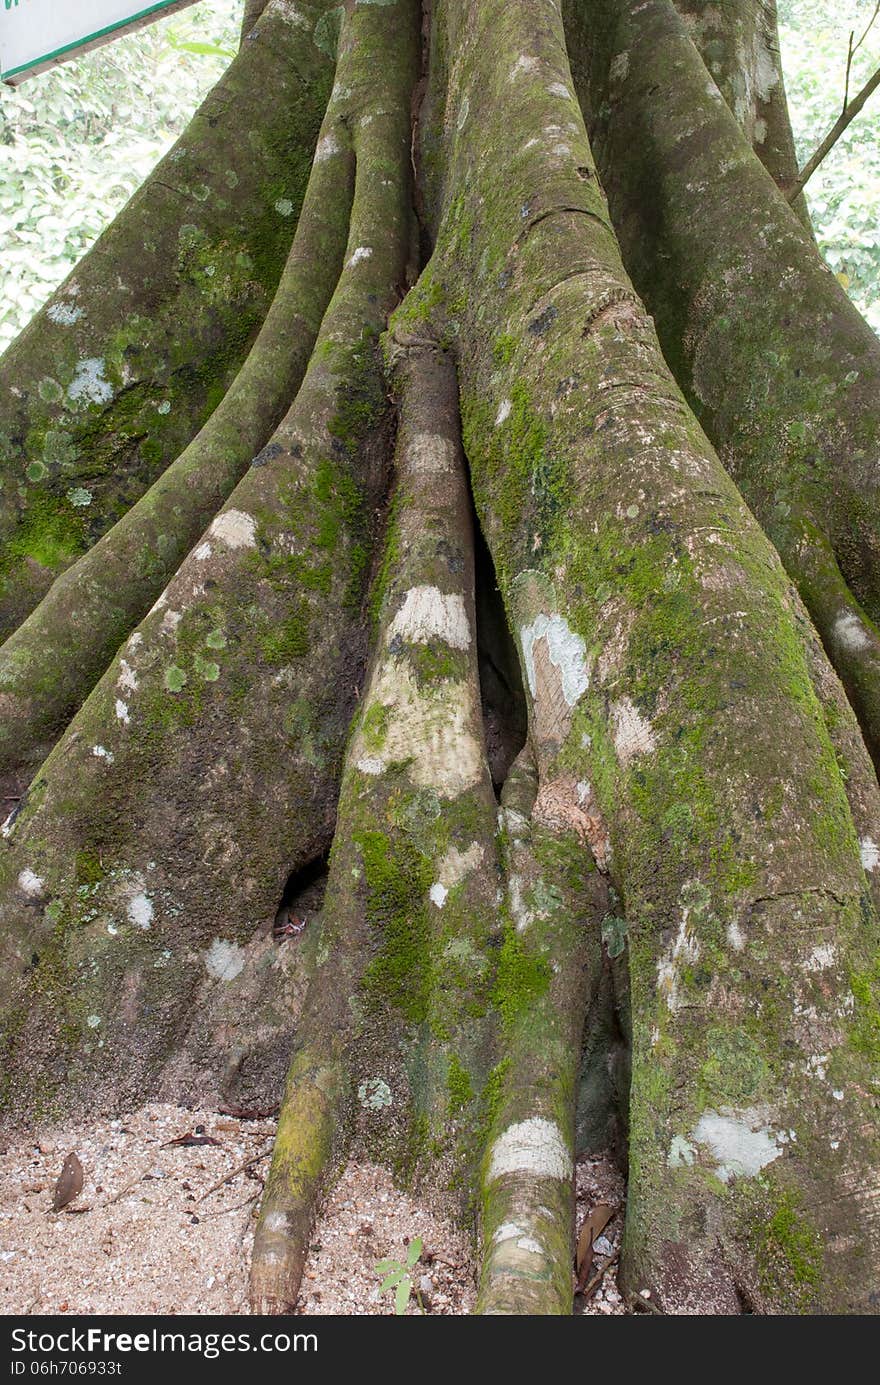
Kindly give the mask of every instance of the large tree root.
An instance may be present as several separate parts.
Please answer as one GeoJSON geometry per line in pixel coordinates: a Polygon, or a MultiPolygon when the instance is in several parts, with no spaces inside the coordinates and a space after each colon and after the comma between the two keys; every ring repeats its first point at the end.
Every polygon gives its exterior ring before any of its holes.
{"type": "Polygon", "coordinates": [[[412,1176],[417,1172],[448,1188],[467,1168],[476,1102],[491,1065],[488,993],[493,967],[488,949],[501,933],[496,893],[495,802],[483,744],[477,657],[470,502],[461,451],[454,369],[429,339],[393,345],[402,396],[392,528],[387,541],[378,648],[349,748],[324,911],[324,944],[328,961],[312,982],[301,1026],[302,1047],[294,1058],[256,1238],[251,1298],[256,1311],[283,1312],[296,1298],[316,1204],[351,1128],[353,1107],[366,1148],[412,1176]]]}
{"type": "Polygon", "coordinates": [[[388,7],[369,7],[351,20],[351,101],[369,112],[351,131],[358,170],[345,266],[297,400],[257,466],[251,469],[77,715],[6,828],[0,882],[7,1101],[20,1119],[32,1111],[120,1101],[163,1083],[163,1066],[171,1060],[178,1092],[215,1088],[230,1060],[221,1024],[207,1045],[190,1038],[192,1001],[245,975],[243,945],[271,922],[286,876],[326,850],[332,830],[343,745],[363,666],[365,636],[360,606],[369,565],[372,521],[386,484],[388,411],[376,342],[406,274],[411,245],[409,90],[413,79],[415,37],[406,45],[388,7]],[[389,44],[394,32],[396,53],[376,83],[374,47],[389,44]]]}
{"type": "Polygon", "coordinates": [[[26,617],[59,572],[112,525],[190,441],[233,379],[272,299],[292,238],[332,80],[334,59],[318,27],[334,0],[306,0],[296,8],[272,2],[240,54],[208,97],[179,141],[74,271],[4,355],[0,367],[0,641],[26,617]]]}
{"type": "Polygon", "coordinates": [[[629,1200],[623,1277],[671,1312],[870,1308],[880,1246],[870,1207],[880,1168],[874,1101],[877,926],[860,861],[856,832],[778,562],[686,409],[663,363],[650,323],[623,272],[572,89],[561,26],[546,6],[486,3],[473,10],[451,0],[436,12],[436,51],[454,55],[427,92],[426,146],[438,174],[429,187],[437,246],[421,287],[454,304],[465,441],[479,511],[533,690],[539,646],[556,671],[559,801],[572,816],[579,811],[598,860],[610,867],[627,919],[633,1036],[629,1200]],[[538,593],[539,613],[518,615],[524,592],[538,593]]]}
{"type": "Polygon", "coordinates": [[[567,29],[579,94],[595,115],[592,138],[628,269],[654,317],[667,358],[692,406],[800,591],[859,718],[875,764],[880,762],[880,553],[877,392],[880,387],[880,343],[819,258],[810,236],[752,154],[735,119],[707,80],[707,69],[670,0],[654,0],[637,10],[616,0],[603,0],[598,15],[577,0],[567,3],[567,29]]]}
{"type": "Polygon", "coordinates": [[[0,795],[20,793],[135,624],[146,613],[252,461],[261,466],[273,450],[260,451],[287,410],[305,374],[321,322],[340,274],[348,238],[355,162],[348,126],[362,114],[360,99],[353,102],[347,62],[343,58],[317,146],[316,157],[292,247],[271,306],[243,367],[212,415],[182,454],[106,535],[57,579],[41,603],[0,648],[0,795]]]}

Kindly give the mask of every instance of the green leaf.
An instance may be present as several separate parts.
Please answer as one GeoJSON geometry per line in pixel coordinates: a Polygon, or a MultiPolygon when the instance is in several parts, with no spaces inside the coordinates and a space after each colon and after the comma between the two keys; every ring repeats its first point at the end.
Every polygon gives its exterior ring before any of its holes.
{"type": "Polygon", "coordinates": [[[422,1238],[416,1237],[411,1241],[407,1252],[406,1261],[407,1267],[413,1267],[418,1261],[422,1253],[423,1245],[422,1238]]]}
{"type": "Polygon", "coordinates": [[[412,1289],[412,1283],[410,1278],[406,1275],[398,1285],[395,1296],[395,1311],[396,1315],[403,1315],[407,1307],[412,1289]]]}
{"type": "Polygon", "coordinates": [[[400,1262],[393,1259],[382,1259],[374,1265],[375,1272],[379,1274],[386,1274],[392,1270],[400,1267],[400,1262]]]}
{"type": "Polygon", "coordinates": [[[405,1278],[408,1283],[408,1276],[406,1276],[403,1268],[399,1268],[387,1276],[380,1287],[379,1293],[385,1293],[396,1286],[400,1285],[405,1278]]]}

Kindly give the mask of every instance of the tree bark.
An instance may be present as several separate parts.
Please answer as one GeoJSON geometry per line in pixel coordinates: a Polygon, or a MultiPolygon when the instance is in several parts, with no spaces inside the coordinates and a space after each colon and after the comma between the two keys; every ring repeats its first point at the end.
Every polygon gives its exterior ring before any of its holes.
{"type": "Polygon", "coordinates": [[[59,582],[0,654],[11,721],[3,754],[25,781],[46,736],[61,735],[7,819],[0,842],[0,1014],[7,1121],[120,1106],[148,1095],[270,1104],[283,1091],[278,1137],[259,1217],[251,1278],[252,1307],[273,1314],[293,1309],[318,1205],[347,1158],[376,1160],[476,1231],[482,1314],[571,1312],[574,1156],[620,1124],[627,1129],[629,1180],[622,1283],[666,1313],[877,1312],[880,1051],[880,788],[853,706],[872,747],[871,605],[874,588],[872,338],[840,298],[669,3],[607,0],[590,8],[531,0],[370,1],[310,14],[274,0],[245,41],[239,65],[277,19],[337,74],[292,251],[264,325],[227,396],[158,484],[59,582]],[[172,534],[151,575],[123,573],[123,554],[172,534]],[[270,940],[278,902],[309,921],[296,944],[270,940]],[[570,50],[610,195],[613,224],[573,84],[570,50]],[[287,412],[238,484],[261,424],[276,408],[287,412]],[[79,670],[65,620],[93,627],[79,670]]]}
{"type": "Polygon", "coordinates": [[[608,0],[592,12],[575,0],[566,9],[580,92],[591,89],[590,106],[599,110],[592,135],[628,268],[655,319],[665,354],[691,405],[797,585],[858,715],[875,764],[880,754],[880,690],[878,476],[880,343],[820,259],[813,244],[748,148],[730,113],[706,84],[706,69],[669,0],[653,0],[637,12],[624,0],[608,0]]]}

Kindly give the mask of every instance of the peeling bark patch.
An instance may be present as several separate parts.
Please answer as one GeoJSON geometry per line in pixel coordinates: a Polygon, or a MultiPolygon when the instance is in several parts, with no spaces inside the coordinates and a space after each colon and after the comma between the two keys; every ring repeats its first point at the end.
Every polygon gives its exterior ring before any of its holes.
{"type": "Polygon", "coordinates": [[[652,752],[657,748],[650,722],[646,719],[628,697],[624,697],[612,705],[611,711],[612,727],[612,737],[619,762],[625,768],[638,756],[652,752]]]}
{"type": "Polygon", "coordinates": [[[434,586],[417,586],[407,592],[403,605],[394,617],[389,628],[389,643],[396,637],[410,643],[428,644],[436,637],[455,649],[467,650],[471,644],[471,634],[463,597],[457,593],[446,595],[434,586]]]}
{"type": "Polygon", "coordinates": [[[220,539],[232,550],[246,547],[256,547],[256,521],[250,514],[234,509],[230,509],[221,513],[212,523],[210,532],[220,539]]]}
{"type": "Polygon", "coordinates": [[[767,1114],[758,1110],[722,1108],[720,1112],[705,1110],[693,1132],[692,1138],[699,1144],[707,1147],[717,1162],[716,1176],[727,1184],[734,1176],[754,1177],[766,1166],[778,1158],[782,1152],[772,1131],[764,1123],[767,1114]]]}
{"type": "Polygon", "coordinates": [[[219,980],[230,981],[236,978],[244,968],[246,958],[244,950],[233,942],[215,938],[205,956],[205,968],[212,977],[219,980]]]}
{"type": "Polygon", "coordinates": [[[862,623],[852,611],[845,611],[837,617],[833,627],[833,637],[843,650],[850,652],[857,652],[869,646],[869,639],[862,623]]]}
{"type": "Polygon", "coordinates": [[[539,680],[536,672],[535,647],[541,640],[545,641],[550,663],[559,673],[562,693],[569,707],[573,707],[589,688],[589,678],[586,662],[586,648],[584,640],[572,630],[560,614],[549,616],[541,612],[530,625],[522,628],[520,635],[529,689],[533,699],[538,697],[539,680]]]}
{"type": "Polygon", "coordinates": [[[559,1127],[554,1123],[540,1117],[532,1117],[507,1128],[493,1144],[486,1181],[491,1182],[508,1174],[530,1174],[543,1178],[570,1180],[573,1176],[573,1162],[571,1153],[559,1127]]]}

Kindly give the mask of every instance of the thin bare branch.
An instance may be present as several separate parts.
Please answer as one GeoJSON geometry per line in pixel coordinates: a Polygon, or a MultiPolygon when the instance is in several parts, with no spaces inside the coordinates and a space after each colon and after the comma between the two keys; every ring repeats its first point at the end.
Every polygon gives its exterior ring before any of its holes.
{"type": "Polygon", "coordinates": [[[862,109],[869,98],[880,84],[880,66],[848,104],[836,122],[804,166],[797,180],[785,193],[786,199],[790,205],[803,189],[816,170],[824,160],[849,125],[862,109]]]}

